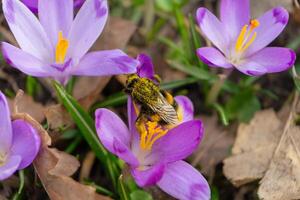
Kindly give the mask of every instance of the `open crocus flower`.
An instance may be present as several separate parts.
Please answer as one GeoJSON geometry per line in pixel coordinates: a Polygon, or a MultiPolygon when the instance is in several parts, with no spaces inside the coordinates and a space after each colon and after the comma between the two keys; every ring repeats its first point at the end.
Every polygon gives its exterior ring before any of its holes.
{"type": "Polygon", "coordinates": [[[29,75],[40,77],[52,77],[65,84],[71,75],[97,76],[134,73],[138,64],[136,60],[127,56],[122,50],[110,50],[87,53],[87,52],[102,32],[108,16],[107,0],[86,0],[73,21],[73,0],[43,0],[39,1],[39,21],[35,16],[20,0],[3,0],[3,11],[9,26],[21,48],[20,49],[2,41],[2,50],[4,58],[14,67],[29,75]]]}
{"type": "Polygon", "coordinates": [[[197,49],[197,54],[201,60],[210,66],[215,67],[230,68],[235,67],[240,71],[248,75],[257,76],[267,73],[281,72],[294,65],[296,55],[291,49],[278,47],[265,47],[270,43],[280,34],[288,22],[289,14],[283,7],[277,7],[267,12],[257,19],[250,19],[250,7],[249,0],[222,0],[221,3],[220,20],[215,17],[210,11],[202,7],[197,10],[197,21],[202,31],[209,40],[213,43],[216,48],[212,47],[205,47],[197,49]]]}
{"type": "Polygon", "coordinates": [[[10,113],[8,105],[5,97],[0,91],[0,111],[1,115],[0,122],[0,181],[5,179],[9,177],[18,170],[23,169],[31,164],[35,158],[39,150],[41,141],[39,136],[36,130],[29,124],[23,120],[19,120],[11,121],[10,113]]]}
{"type": "MultiPolygon", "coordinates": [[[[106,109],[98,109],[96,112],[96,127],[98,135],[103,145],[111,152],[126,162],[130,167],[131,173],[137,184],[141,187],[156,185],[164,191],[177,199],[185,200],[198,199],[205,200],[210,198],[210,191],[208,183],[205,179],[199,172],[186,162],[182,160],[191,154],[197,147],[203,136],[203,128],[201,120],[193,120],[193,106],[191,102],[187,97],[181,96],[177,96],[175,99],[179,107],[178,115],[181,122],[176,127],[166,128],[156,122],[149,121],[145,123],[147,130],[145,133],[138,133],[135,124],[137,117],[136,108],[129,97],[128,102],[128,113],[129,129],[117,115],[106,109]]],[[[138,69],[138,75],[144,77],[153,78],[153,70],[151,61],[146,55],[140,55],[139,58],[141,65],[138,69]]]]}
{"type": "MultiPolygon", "coordinates": [[[[38,13],[38,1],[40,0],[21,0],[32,12],[37,13],[38,13]]],[[[74,0],[74,6],[75,8],[79,8],[83,3],[86,0],[74,0]]]]}

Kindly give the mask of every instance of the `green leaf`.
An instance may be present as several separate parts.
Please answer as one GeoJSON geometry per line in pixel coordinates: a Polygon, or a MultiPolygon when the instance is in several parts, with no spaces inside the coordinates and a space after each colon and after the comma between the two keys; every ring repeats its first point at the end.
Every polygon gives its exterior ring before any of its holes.
{"type": "Polygon", "coordinates": [[[137,190],[133,192],[130,194],[130,196],[131,200],[153,200],[152,196],[148,193],[142,190],[137,190]]]}
{"type": "Polygon", "coordinates": [[[242,122],[247,122],[252,118],[256,111],[260,110],[261,107],[258,99],[255,95],[254,91],[250,88],[244,88],[238,93],[230,99],[225,108],[227,115],[229,119],[237,119],[242,122]]]}
{"type": "Polygon", "coordinates": [[[219,200],[220,199],[219,196],[219,192],[217,188],[218,187],[212,186],[211,189],[211,200],[219,200]]]}
{"type": "Polygon", "coordinates": [[[96,192],[112,197],[114,196],[114,193],[107,189],[101,186],[100,186],[93,182],[88,180],[84,180],[84,184],[88,185],[96,189],[96,192]]]}
{"type": "Polygon", "coordinates": [[[80,130],[80,132],[86,141],[94,152],[98,159],[104,164],[114,186],[116,186],[116,181],[119,173],[117,170],[116,164],[112,155],[107,152],[100,142],[96,134],[94,121],[90,115],[86,112],[83,109],[75,99],[65,91],[65,89],[58,83],[54,80],[53,84],[60,101],[64,106],[70,114],[72,118],[80,130]]]}
{"type": "Polygon", "coordinates": [[[27,76],[26,79],[26,93],[30,95],[30,96],[34,96],[36,93],[38,87],[38,83],[36,79],[36,78],[29,76],[27,76]]]}
{"type": "Polygon", "coordinates": [[[216,109],[223,124],[223,125],[228,126],[229,122],[228,123],[228,118],[224,109],[222,106],[216,103],[215,102],[212,106],[216,109]]]}
{"type": "Polygon", "coordinates": [[[126,187],[126,183],[125,185],[123,178],[123,175],[121,175],[118,180],[118,189],[120,197],[121,200],[130,200],[130,198],[128,190],[126,187]]]}
{"type": "Polygon", "coordinates": [[[201,47],[200,34],[196,31],[194,17],[192,14],[189,14],[189,26],[191,41],[190,39],[192,56],[194,65],[195,64],[199,67],[203,69],[205,68],[205,66],[203,62],[199,59],[196,53],[197,49],[201,47]]]}
{"type": "Polygon", "coordinates": [[[19,178],[20,182],[19,184],[19,188],[16,194],[14,195],[13,200],[18,200],[22,199],[22,193],[24,188],[25,182],[24,170],[20,170],[19,173],[19,178]]]}
{"type": "Polygon", "coordinates": [[[170,66],[176,69],[186,73],[201,80],[208,80],[212,82],[218,79],[217,78],[217,77],[209,72],[210,71],[205,70],[195,66],[190,65],[186,65],[179,63],[175,61],[167,60],[169,61],[167,61],[170,66]]]}
{"type": "Polygon", "coordinates": [[[191,33],[192,41],[194,46],[194,50],[195,50],[201,47],[201,43],[199,35],[196,30],[195,27],[195,23],[193,15],[189,14],[190,31],[191,33]]]}

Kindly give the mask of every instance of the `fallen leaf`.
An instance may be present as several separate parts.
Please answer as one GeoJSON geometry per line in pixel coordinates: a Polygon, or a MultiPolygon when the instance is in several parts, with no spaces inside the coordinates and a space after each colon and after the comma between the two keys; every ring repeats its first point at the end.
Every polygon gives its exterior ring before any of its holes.
{"type": "Polygon", "coordinates": [[[209,117],[211,116],[201,116],[200,118],[203,123],[205,128],[205,132],[204,137],[198,149],[194,154],[192,160],[192,165],[196,166],[197,164],[201,164],[201,172],[205,174],[205,175],[209,175],[213,174],[216,165],[220,163],[229,155],[231,147],[234,141],[234,137],[228,131],[218,124],[218,118],[215,116],[209,117]]]}
{"type": "Polygon", "coordinates": [[[96,158],[95,153],[92,151],[90,151],[85,157],[82,163],[82,167],[81,167],[79,179],[81,182],[85,180],[87,178],[88,178],[90,174],[96,158]]]}
{"type": "Polygon", "coordinates": [[[223,169],[224,175],[236,186],[240,186],[258,179],[262,178],[268,167],[272,157],[273,152],[279,140],[280,135],[282,134],[282,130],[283,126],[281,122],[278,118],[273,110],[264,110],[256,113],[254,117],[249,124],[242,124],[238,127],[237,136],[234,145],[232,149],[232,156],[224,160],[224,164],[223,169]]]}
{"type": "Polygon", "coordinates": [[[287,132],[282,138],[276,150],[269,168],[262,180],[260,182],[260,186],[258,192],[259,198],[267,200],[279,200],[286,199],[284,200],[300,199],[300,154],[299,150],[300,146],[300,127],[291,127],[287,132]]]}
{"type": "Polygon", "coordinates": [[[24,113],[14,113],[12,117],[14,119],[23,119],[29,123],[38,130],[42,141],[41,148],[33,164],[36,172],[38,175],[47,193],[52,200],[83,200],[81,199],[90,200],[110,200],[110,198],[97,194],[93,187],[84,185],[77,182],[70,177],[76,172],[80,165],[76,158],[66,153],[53,148],[49,148],[49,145],[51,145],[51,139],[48,134],[39,123],[35,120],[29,115],[24,113]]]}
{"type": "Polygon", "coordinates": [[[73,122],[68,113],[60,104],[56,104],[58,105],[54,105],[46,107],[44,111],[48,124],[49,128],[54,130],[65,126],[68,127],[73,125],[73,122]]]}
{"type": "Polygon", "coordinates": [[[0,200],[6,200],[8,199],[0,194],[0,200]]]}
{"type": "MultiPolygon", "coordinates": [[[[290,107],[290,112],[288,118],[279,118],[277,114],[272,110],[265,110],[256,113],[255,117],[251,120],[250,124],[241,124],[238,130],[238,134],[232,152],[232,156],[224,160],[224,164],[223,171],[225,175],[234,185],[239,186],[255,180],[261,179],[258,191],[258,195],[260,199],[271,200],[285,200],[300,199],[300,153],[299,149],[300,145],[300,127],[296,125],[294,121],[295,117],[298,112],[300,107],[298,94],[296,94],[293,103],[290,107]]],[[[286,117],[286,106],[279,114],[286,117]]]]}
{"type": "Polygon", "coordinates": [[[100,94],[105,87],[108,83],[111,78],[112,77],[81,77],[76,82],[74,88],[73,94],[74,98],[76,98],[83,107],[84,109],[88,110],[95,102],[100,96],[100,94]]]}
{"type": "Polygon", "coordinates": [[[24,93],[23,91],[19,90],[14,100],[8,100],[10,108],[11,108],[15,107],[19,113],[26,113],[33,117],[35,120],[41,123],[45,118],[44,111],[44,106],[40,103],[36,102],[32,97],[24,93]]]}
{"type": "Polygon", "coordinates": [[[136,26],[132,21],[128,20],[118,17],[110,17],[108,20],[107,24],[103,32],[96,42],[92,48],[92,50],[99,50],[120,49],[124,49],[128,42],[131,37],[135,31],[136,30],[136,26]]]}

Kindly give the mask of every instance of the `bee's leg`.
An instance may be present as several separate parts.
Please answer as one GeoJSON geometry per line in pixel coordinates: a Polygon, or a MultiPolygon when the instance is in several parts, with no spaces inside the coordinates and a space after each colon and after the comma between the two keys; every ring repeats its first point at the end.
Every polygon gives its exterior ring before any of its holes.
{"type": "Polygon", "coordinates": [[[162,81],[159,75],[155,74],[154,77],[154,79],[159,85],[162,81]]]}
{"type": "Polygon", "coordinates": [[[161,121],[161,117],[157,114],[154,114],[150,116],[152,122],[160,122],[161,121]]]}
{"type": "Polygon", "coordinates": [[[176,101],[175,101],[173,96],[168,92],[164,90],[160,90],[161,94],[166,98],[167,102],[175,108],[176,105],[176,101]]]}
{"type": "Polygon", "coordinates": [[[147,121],[147,116],[142,112],[141,111],[137,118],[135,124],[137,131],[141,134],[147,131],[145,125],[145,124],[147,121]]]}

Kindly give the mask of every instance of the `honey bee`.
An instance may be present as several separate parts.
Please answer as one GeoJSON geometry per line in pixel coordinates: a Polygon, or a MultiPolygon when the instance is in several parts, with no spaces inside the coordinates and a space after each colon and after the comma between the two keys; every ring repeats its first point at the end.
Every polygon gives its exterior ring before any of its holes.
{"type": "Polygon", "coordinates": [[[134,104],[140,105],[140,110],[136,121],[136,125],[139,130],[141,124],[148,121],[153,121],[157,122],[162,125],[175,125],[179,123],[179,120],[177,112],[177,105],[172,95],[164,90],[160,89],[159,85],[160,79],[156,76],[155,76],[157,83],[147,78],[140,77],[136,74],[132,74],[128,76],[126,83],[125,92],[132,97],[134,104]]]}

